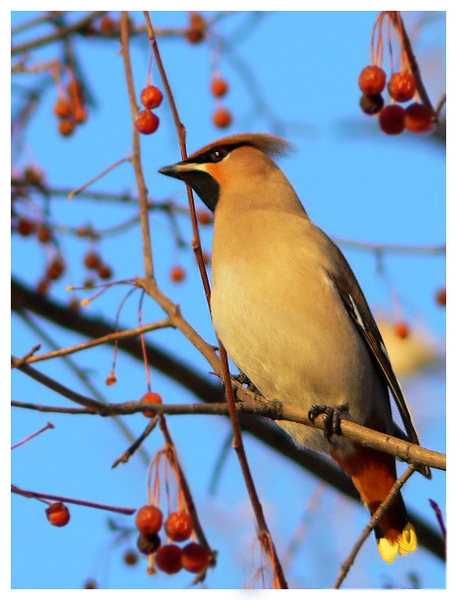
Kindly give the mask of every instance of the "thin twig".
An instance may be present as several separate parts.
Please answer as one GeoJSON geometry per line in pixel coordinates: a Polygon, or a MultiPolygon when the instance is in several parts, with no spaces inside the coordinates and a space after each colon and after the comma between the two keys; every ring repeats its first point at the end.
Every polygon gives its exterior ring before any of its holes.
{"type": "Polygon", "coordinates": [[[117,332],[89,341],[70,347],[65,348],[55,351],[24,359],[21,359],[23,362],[29,364],[37,362],[71,354],[106,343],[111,343],[116,340],[121,340],[127,338],[134,337],[140,334],[155,330],[173,326],[168,317],[166,319],[147,325],[133,329],[117,332]]]}
{"type": "Polygon", "coordinates": [[[46,499],[66,503],[74,504],[108,511],[126,515],[131,515],[135,513],[137,509],[135,508],[121,508],[103,504],[95,503],[92,502],[59,496],[23,490],[12,484],[11,487],[11,492],[29,498],[46,499]]]}
{"type": "Polygon", "coordinates": [[[67,196],[68,199],[72,199],[75,196],[100,179],[121,164],[125,162],[130,162],[132,157],[124,157],[115,162],[93,178],[75,190],[69,193],[67,196]]]}
{"type": "Polygon", "coordinates": [[[156,416],[152,418],[143,432],[138,438],[119,458],[115,460],[111,467],[112,469],[116,467],[121,463],[125,464],[141,445],[143,441],[147,438],[157,425],[160,416],[156,416]]]}
{"type": "Polygon", "coordinates": [[[390,490],[384,501],[381,503],[362,533],[359,539],[355,545],[347,560],[342,564],[340,572],[332,589],[339,589],[363,544],[369,536],[382,516],[383,516],[408,479],[413,475],[416,470],[415,465],[410,465],[401,478],[396,481],[390,490]]]}
{"type": "Polygon", "coordinates": [[[141,161],[140,139],[139,134],[135,127],[134,122],[138,109],[136,98],[129,48],[129,36],[128,11],[122,11],[121,24],[121,43],[130,105],[132,122],[133,142],[133,154],[131,158],[134,167],[137,184],[140,207],[143,253],[145,272],[145,278],[147,282],[154,280],[154,271],[152,257],[152,249],[148,215],[148,211],[147,190],[144,178],[141,161]]]}

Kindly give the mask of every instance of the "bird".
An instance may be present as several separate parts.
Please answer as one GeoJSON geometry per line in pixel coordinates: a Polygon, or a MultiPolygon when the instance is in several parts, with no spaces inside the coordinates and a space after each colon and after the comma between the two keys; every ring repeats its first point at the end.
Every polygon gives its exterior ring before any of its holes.
{"type": "MultiPolygon", "coordinates": [[[[357,279],[340,249],[311,219],[287,177],[273,159],[290,154],[296,148],[284,138],[265,133],[242,133],[228,136],[207,145],[180,162],[160,169],[159,173],[181,180],[191,186],[214,215],[212,263],[211,315],[217,337],[240,372],[245,375],[265,398],[282,402],[284,407],[294,408],[313,419],[323,411],[329,429],[325,431],[290,421],[277,421],[299,447],[329,454],[351,478],[369,512],[373,514],[384,500],[397,478],[395,457],[336,435],[341,417],[369,428],[419,444],[419,439],[399,381],[395,375],[378,327],[357,279]],[[406,434],[393,420],[389,390],[397,405],[406,434]]],[[[402,496],[398,494],[375,528],[379,554],[388,564],[417,548],[417,535],[408,517],[402,496]]],[[[418,471],[430,478],[430,468],[420,465],[418,471]]]]}

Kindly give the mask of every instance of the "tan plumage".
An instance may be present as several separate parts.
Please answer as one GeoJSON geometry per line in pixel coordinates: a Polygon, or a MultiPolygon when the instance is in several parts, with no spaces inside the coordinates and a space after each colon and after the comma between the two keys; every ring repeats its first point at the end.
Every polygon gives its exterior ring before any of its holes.
{"type": "MultiPolygon", "coordinates": [[[[305,415],[316,404],[336,406],[348,403],[345,418],[386,433],[398,435],[401,430],[393,423],[388,391],[389,386],[397,404],[409,439],[417,443],[418,439],[405,399],[391,366],[380,334],[362,291],[344,256],[325,233],[312,223],[287,178],[270,157],[285,154],[293,148],[285,140],[265,134],[242,134],[224,138],[208,145],[176,165],[162,169],[162,173],[179,178],[190,184],[215,214],[213,249],[213,284],[211,300],[212,318],[218,336],[236,365],[267,398],[281,400],[284,404],[300,408],[305,415]]],[[[295,423],[282,421],[278,424],[289,433],[297,444],[330,454],[350,475],[372,514],[385,497],[396,478],[395,462],[392,457],[334,436],[331,444],[321,431],[295,423]]],[[[416,536],[407,519],[403,500],[400,495],[380,522],[377,531],[379,549],[384,559],[391,563],[399,551],[402,555],[416,548],[416,536]]]]}

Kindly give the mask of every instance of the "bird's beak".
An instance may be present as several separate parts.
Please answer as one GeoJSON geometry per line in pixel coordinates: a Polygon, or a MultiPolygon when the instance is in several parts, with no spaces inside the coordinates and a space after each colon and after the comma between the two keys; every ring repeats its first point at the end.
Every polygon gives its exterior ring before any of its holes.
{"type": "Polygon", "coordinates": [[[185,174],[196,170],[196,164],[192,163],[177,163],[177,164],[169,166],[164,167],[159,170],[159,173],[178,179],[182,179],[185,174]]]}

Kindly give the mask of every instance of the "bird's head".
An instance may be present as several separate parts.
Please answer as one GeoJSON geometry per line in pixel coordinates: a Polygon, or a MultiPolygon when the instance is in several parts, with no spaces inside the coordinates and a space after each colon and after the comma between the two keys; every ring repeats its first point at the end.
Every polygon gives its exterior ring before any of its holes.
{"type": "Polygon", "coordinates": [[[270,157],[285,155],[291,152],[294,148],[292,144],[279,137],[267,134],[239,134],[226,137],[209,144],[179,163],[162,168],[159,172],[165,175],[180,179],[191,186],[210,210],[215,211],[222,190],[230,190],[243,189],[249,186],[253,178],[267,177],[274,171],[279,170],[270,157]]]}

